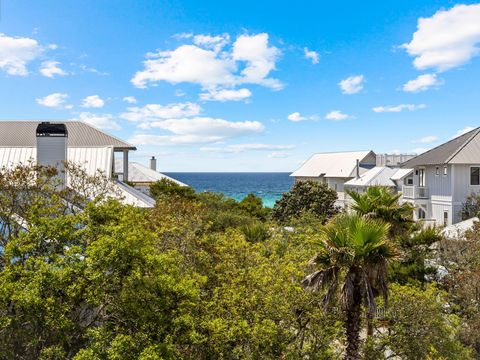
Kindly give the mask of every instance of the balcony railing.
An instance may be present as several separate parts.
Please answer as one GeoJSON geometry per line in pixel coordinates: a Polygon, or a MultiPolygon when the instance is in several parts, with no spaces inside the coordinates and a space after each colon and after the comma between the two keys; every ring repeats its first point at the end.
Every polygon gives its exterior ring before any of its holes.
{"type": "Polygon", "coordinates": [[[427,199],[429,196],[427,187],[413,186],[408,186],[404,185],[402,189],[402,193],[404,198],[411,199],[427,199]]]}

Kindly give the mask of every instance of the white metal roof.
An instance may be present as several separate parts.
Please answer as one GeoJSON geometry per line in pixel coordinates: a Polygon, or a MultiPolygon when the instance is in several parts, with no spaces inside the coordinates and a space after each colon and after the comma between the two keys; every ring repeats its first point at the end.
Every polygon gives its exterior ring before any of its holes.
{"type": "MultiPolygon", "coordinates": [[[[369,154],[375,154],[371,151],[355,151],[351,152],[339,152],[321,153],[315,154],[309,159],[297,170],[291,174],[291,176],[298,177],[317,177],[321,176],[328,177],[352,177],[355,173],[356,164],[357,158],[361,163],[369,154]]],[[[375,160],[373,162],[374,165],[375,160]]]]}
{"type": "Polygon", "coordinates": [[[391,177],[390,179],[394,181],[396,181],[400,180],[409,175],[413,172],[413,169],[407,168],[398,168],[395,170],[397,170],[391,177]]]}
{"type": "MultiPolygon", "coordinates": [[[[68,133],[68,147],[113,147],[116,149],[124,149],[135,150],[136,148],[132,145],[95,127],[80,121],[52,121],[52,123],[62,123],[66,125],[68,133]]],[[[0,120],[0,147],[36,147],[36,128],[42,121],[10,121],[0,120]]]]}
{"type": "Polygon", "coordinates": [[[391,180],[391,176],[398,170],[393,168],[387,167],[375,167],[362,174],[359,178],[355,178],[350,180],[345,183],[345,186],[372,186],[376,185],[381,186],[395,187],[397,185],[391,180]]]}
{"type": "MultiPolygon", "coordinates": [[[[137,183],[150,183],[166,179],[170,180],[176,183],[181,186],[189,186],[185,184],[168,176],[151,169],[148,167],[136,162],[129,162],[128,169],[128,177],[130,182],[137,183]]],[[[122,172],[123,164],[122,159],[116,159],[115,164],[115,172],[122,172]]]]}
{"type": "MultiPolygon", "coordinates": [[[[67,160],[80,166],[86,171],[88,175],[94,175],[98,170],[104,173],[109,178],[111,178],[113,153],[113,147],[106,147],[70,148],[67,148],[67,160]]],[[[4,167],[11,168],[21,164],[26,164],[30,161],[35,162],[37,152],[35,147],[29,147],[21,148],[15,147],[11,148],[5,147],[0,147],[0,168],[4,167]]]]}
{"type": "Polygon", "coordinates": [[[150,208],[155,206],[155,200],[132,187],[131,187],[124,183],[116,180],[115,185],[115,189],[119,191],[122,198],[122,203],[133,206],[146,208],[150,208]]]}

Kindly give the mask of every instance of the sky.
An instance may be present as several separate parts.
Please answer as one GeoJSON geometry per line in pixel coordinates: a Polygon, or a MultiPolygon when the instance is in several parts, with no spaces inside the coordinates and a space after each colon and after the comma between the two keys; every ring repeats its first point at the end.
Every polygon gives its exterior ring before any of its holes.
{"type": "Polygon", "coordinates": [[[146,164],[151,156],[156,156],[159,171],[293,171],[315,152],[373,150],[378,153],[420,153],[480,124],[480,3],[445,1],[240,1],[162,1],[122,0],[42,1],[0,0],[0,120],[77,120],[84,121],[135,145],[139,149],[130,155],[133,160],[146,164]]]}

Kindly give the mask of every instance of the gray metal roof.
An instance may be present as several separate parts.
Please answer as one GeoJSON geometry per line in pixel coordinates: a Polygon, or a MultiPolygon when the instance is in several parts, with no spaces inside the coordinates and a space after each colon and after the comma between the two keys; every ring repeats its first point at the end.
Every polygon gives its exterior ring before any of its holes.
{"type": "MultiPolygon", "coordinates": [[[[50,121],[53,123],[63,123],[67,126],[68,136],[68,147],[102,147],[109,146],[115,149],[122,149],[137,150],[134,146],[81,121],[50,121]]],[[[0,147],[36,147],[36,131],[37,125],[43,121],[6,121],[0,120],[0,147]]]]}
{"type": "Polygon", "coordinates": [[[476,164],[480,163],[480,127],[479,127],[455,138],[407,161],[402,164],[402,168],[411,168],[417,166],[428,165],[455,164],[476,164]]]}

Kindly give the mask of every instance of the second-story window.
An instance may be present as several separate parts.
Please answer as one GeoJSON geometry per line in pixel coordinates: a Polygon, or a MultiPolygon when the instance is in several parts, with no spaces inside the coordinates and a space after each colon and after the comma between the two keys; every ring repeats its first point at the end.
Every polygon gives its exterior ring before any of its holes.
{"type": "Polygon", "coordinates": [[[435,169],[435,175],[438,176],[440,172],[438,165],[435,169]]]}
{"type": "Polygon", "coordinates": [[[446,176],[447,176],[447,170],[448,172],[447,167],[448,166],[444,166],[443,171],[443,175],[446,176]]]}
{"type": "Polygon", "coordinates": [[[480,185],[480,167],[471,167],[470,170],[470,185],[480,185]]]}

